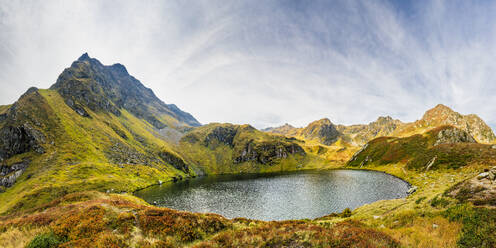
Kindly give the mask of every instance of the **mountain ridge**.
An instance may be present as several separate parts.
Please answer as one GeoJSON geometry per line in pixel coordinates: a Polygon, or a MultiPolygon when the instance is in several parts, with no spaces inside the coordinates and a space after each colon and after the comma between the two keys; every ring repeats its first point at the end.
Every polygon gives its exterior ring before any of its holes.
{"type": "Polygon", "coordinates": [[[108,66],[101,64],[97,59],[89,57],[86,52],[68,68],[66,68],[58,78],[55,84],[49,88],[58,91],[64,98],[67,104],[82,116],[89,116],[81,105],[89,108],[94,111],[99,110],[106,110],[118,116],[121,108],[126,109],[138,117],[143,118],[150,122],[155,128],[161,129],[167,126],[181,126],[181,123],[191,126],[199,126],[200,124],[192,115],[181,110],[175,105],[169,105],[158,99],[151,89],[145,87],[140,81],[129,75],[126,69],[123,65],[118,63],[108,66]],[[178,121],[174,123],[169,120],[164,120],[163,115],[169,115],[178,121]]]}
{"type": "MultiPolygon", "coordinates": [[[[488,144],[496,142],[496,137],[491,129],[481,118],[474,114],[463,115],[442,104],[439,104],[425,112],[421,119],[408,123],[402,122],[389,116],[380,116],[374,121],[367,124],[341,125],[335,125],[337,132],[336,137],[341,138],[357,146],[362,146],[374,138],[385,136],[392,136],[405,137],[410,135],[422,133],[434,128],[446,125],[450,125],[461,129],[468,132],[479,142],[488,144]]],[[[288,124],[280,127],[268,128],[262,129],[263,131],[280,134],[291,137],[309,138],[302,134],[302,130],[310,128],[315,128],[316,125],[321,125],[319,121],[315,121],[303,128],[296,128],[288,124]]],[[[321,143],[327,145],[334,143],[338,140],[333,138],[333,142],[321,143]]],[[[326,137],[320,136],[321,139],[326,137]]]]}

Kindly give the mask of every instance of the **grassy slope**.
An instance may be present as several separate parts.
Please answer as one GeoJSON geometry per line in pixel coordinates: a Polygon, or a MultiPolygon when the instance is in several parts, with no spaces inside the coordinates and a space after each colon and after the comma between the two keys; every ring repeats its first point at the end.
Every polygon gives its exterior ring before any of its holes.
{"type": "Polygon", "coordinates": [[[446,193],[450,191],[452,187],[465,180],[473,178],[485,169],[489,169],[496,161],[496,151],[488,145],[476,144],[456,144],[432,146],[432,133],[427,133],[423,135],[416,135],[405,138],[379,138],[369,142],[369,146],[356,159],[348,164],[354,169],[360,166],[362,161],[368,156],[370,160],[360,168],[383,171],[402,178],[418,188],[416,192],[404,199],[381,201],[363,206],[355,210],[351,218],[365,223],[389,234],[398,240],[406,247],[494,247],[496,243],[493,233],[496,229],[496,210],[484,207],[475,207],[469,202],[448,197],[446,193]],[[427,172],[425,166],[433,156],[439,156],[437,161],[427,172]]]}
{"type": "Polygon", "coordinates": [[[11,106],[12,105],[0,105],[0,114],[2,114],[8,110],[11,106]]]}
{"type": "Polygon", "coordinates": [[[359,167],[370,164],[372,166],[399,163],[405,163],[409,169],[416,170],[425,170],[430,161],[435,158],[434,162],[430,169],[438,169],[443,168],[454,169],[459,168],[469,163],[487,163],[496,159],[496,149],[492,149],[492,145],[472,143],[462,143],[434,145],[438,132],[447,127],[442,127],[432,129],[422,134],[416,134],[405,138],[385,137],[377,138],[369,142],[367,148],[358,154],[355,159],[347,164],[352,167],[359,167]]]}
{"type": "Polygon", "coordinates": [[[41,94],[48,104],[45,108],[50,108],[54,116],[49,116],[52,120],[50,126],[43,128],[53,136],[54,145],[46,144],[46,152],[41,155],[31,153],[14,156],[6,162],[9,164],[28,156],[32,161],[27,169],[14,186],[0,195],[0,202],[6,202],[0,206],[0,212],[23,209],[39,205],[67,193],[95,189],[100,190],[131,191],[157,183],[158,180],[167,181],[173,176],[185,174],[163,163],[152,163],[148,166],[125,164],[119,165],[111,162],[106,156],[104,151],[110,147],[116,140],[126,144],[140,152],[146,154],[156,150],[170,149],[170,145],[158,138],[150,132],[151,126],[123,110],[123,116],[117,117],[110,115],[90,112],[93,118],[85,118],[78,115],[64,103],[62,98],[55,91],[47,90],[39,90],[41,94]],[[110,127],[111,125],[120,129],[127,136],[128,140],[123,139],[110,127]],[[141,137],[141,142],[137,141],[134,135],[141,137]],[[126,127],[132,127],[133,136],[126,127]]]}
{"type": "Polygon", "coordinates": [[[284,144],[299,143],[298,141],[286,138],[282,136],[265,133],[257,130],[247,125],[238,126],[229,124],[210,124],[205,126],[197,128],[187,135],[180,143],[180,152],[184,158],[198,168],[202,168],[207,174],[222,174],[245,173],[262,173],[267,172],[290,171],[308,169],[325,169],[323,165],[324,160],[318,156],[309,153],[305,156],[295,155],[291,155],[284,159],[278,159],[273,163],[263,164],[255,162],[246,162],[234,164],[232,158],[241,153],[240,149],[244,148],[249,141],[255,144],[275,144],[280,143],[284,144]],[[234,147],[222,143],[206,146],[203,142],[208,134],[212,133],[213,130],[219,127],[229,127],[240,128],[234,139],[234,147]],[[196,142],[189,142],[184,139],[194,139],[196,142]]]}

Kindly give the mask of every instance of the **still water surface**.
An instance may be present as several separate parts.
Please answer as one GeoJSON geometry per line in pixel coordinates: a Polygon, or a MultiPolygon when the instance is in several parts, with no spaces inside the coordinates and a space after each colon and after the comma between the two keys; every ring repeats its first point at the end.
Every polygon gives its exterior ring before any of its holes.
{"type": "Polygon", "coordinates": [[[153,204],[174,209],[195,212],[206,212],[217,213],[229,218],[242,217],[264,220],[278,220],[316,218],[335,212],[340,212],[347,207],[353,209],[365,204],[380,200],[406,197],[409,186],[405,181],[384,173],[372,171],[344,170],[304,172],[286,174],[229,176],[206,177],[155,186],[136,192],[136,195],[153,204]]]}

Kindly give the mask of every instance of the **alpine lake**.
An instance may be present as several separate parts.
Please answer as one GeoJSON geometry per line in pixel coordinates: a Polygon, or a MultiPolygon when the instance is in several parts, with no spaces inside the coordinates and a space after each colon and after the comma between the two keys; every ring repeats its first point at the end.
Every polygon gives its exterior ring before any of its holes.
{"type": "Polygon", "coordinates": [[[154,186],[135,192],[135,195],[154,205],[179,210],[203,213],[216,213],[229,218],[243,217],[250,219],[267,220],[313,219],[324,216],[334,212],[340,212],[347,208],[353,209],[366,204],[381,200],[400,198],[406,197],[410,184],[394,176],[381,172],[362,170],[329,170],[327,171],[308,171],[288,173],[211,176],[187,179],[173,183],[166,183],[154,186]]]}

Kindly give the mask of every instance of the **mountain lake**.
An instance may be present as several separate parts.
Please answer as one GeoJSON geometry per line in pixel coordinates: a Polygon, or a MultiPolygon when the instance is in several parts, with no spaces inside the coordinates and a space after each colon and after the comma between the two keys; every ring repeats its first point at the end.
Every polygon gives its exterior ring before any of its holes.
{"type": "Polygon", "coordinates": [[[342,211],[346,208],[354,209],[360,206],[380,200],[401,198],[406,197],[410,184],[394,176],[382,172],[362,170],[329,170],[327,171],[310,171],[286,173],[246,175],[226,175],[202,177],[182,180],[174,183],[166,183],[154,186],[135,192],[135,195],[152,204],[173,209],[194,212],[220,214],[228,218],[243,217],[251,219],[268,220],[311,219],[342,211]]]}

